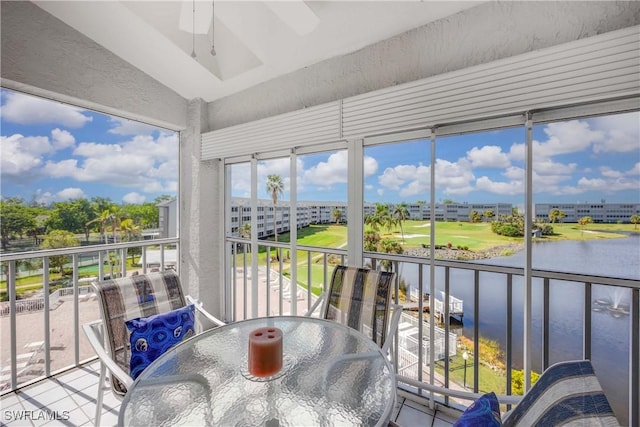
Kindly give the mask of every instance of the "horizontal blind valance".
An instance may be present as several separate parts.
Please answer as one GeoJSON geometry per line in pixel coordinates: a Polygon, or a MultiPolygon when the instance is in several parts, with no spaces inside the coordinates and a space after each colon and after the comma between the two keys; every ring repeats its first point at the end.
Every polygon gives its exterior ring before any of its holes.
{"type": "Polygon", "coordinates": [[[281,150],[298,146],[310,145],[338,140],[340,136],[340,111],[339,102],[330,103],[259,120],[202,134],[202,160],[228,157],[281,150]]]}
{"type": "Polygon", "coordinates": [[[352,97],[336,102],[210,132],[202,136],[202,159],[220,158],[368,136],[500,116],[567,105],[593,102],[640,94],[640,25],[556,46],[352,97]]]}

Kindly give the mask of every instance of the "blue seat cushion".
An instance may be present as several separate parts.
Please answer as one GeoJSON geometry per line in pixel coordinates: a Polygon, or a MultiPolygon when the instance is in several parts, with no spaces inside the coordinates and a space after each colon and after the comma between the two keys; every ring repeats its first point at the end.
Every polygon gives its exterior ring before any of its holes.
{"type": "Polygon", "coordinates": [[[195,308],[193,304],[178,309],[148,317],[134,318],[125,322],[130,334],[131,355],[130,362],[130,375],[134,380],[150,364],[174,345],[195,334],[195,308]]]}
{"type": "Polygon", "coordinates": [[[502,425],[501,420],[499,404],[496,394],[492,392],[483,395],[467,408],[460,418],[454,423],[454,427],[498,427],[502,425]]]}

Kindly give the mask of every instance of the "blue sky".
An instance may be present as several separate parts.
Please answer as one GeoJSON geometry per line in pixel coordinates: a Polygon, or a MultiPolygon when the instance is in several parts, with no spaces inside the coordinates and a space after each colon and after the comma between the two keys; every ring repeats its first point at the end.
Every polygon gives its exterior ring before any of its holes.
{"type": "MultiPolygon", "coordinates": [[[[533,183],[535,203],[558,202],[572,203],[593,202],[640,202],[640,113],[626,114],[536,125],[534,129],[533,183]]],[[[525,127],[514,128],[438,138],[436,145],[436,201],[453,200],[459,202],[505,202],[519,207],[524,205],[524,176],[525,127]]],[[[365,177],[364,198],[366,202],[381,202],[385,203],[427,201],[430,197],[431,154],[430,141],[424,140],[365,147],[364,173],[365,177]]],[[[346,201],[347,163],[346,151],[298,156],[298,200],[346,201]]],[[[286,191],[282,199],[289,200],[289,162],[287,158],[260,162],[258,166],[259,181],[258,185],[259,197],[266,198],[265,183],[267,174],[279,174],[284,178],[286,191]]],[[[232,174],[234,195],[248,197],[250,190],[248,164],[234,166],[232,174]]]]}
{"type": "MultiPolygon", "coordinates": [[[[1,90],[1,189],[3,197],[16,196],[45,203],[83,197],[108,197],[119,204],[149,202],[161,195],[176,195],[178,179],[178,134],[143,124],[8,91],[1,90]]],[[[640,112],[538,125],[534,129],[534,202],[619,202],[640,202],[640,112]]],[[[438,138],[436,148],[436,202],[448,199],[460,202],[503,202],[521,206],[524,200],[524,127],[438,138]]],[[[430,140],[365,147],[365,202],[428,201],[430,188],[430,140]]],[[[346,201],[347,163],[346,150],[326,153],[297,156],[298,201],[346,201]]],[[[267,174],[279,174],[285,182],[284,201],[289,199],[289,158],[258,162],[259,197],[266,198],[265,183],[267,174]]],[[[248,164],[238,164],[232,168],[233,195],[247,197],[250,193],[250,169],[248,164]]]]}
{"type": "Polygon", "coordinates": [[[151,202],[160,195],[175,195],[177,191],[178,173],[178,133],[143,124],[2,89],[1,94],[1,187],[2,197],[21,197],[27,202],[34,200],[46,204],[78,198],[107,197],[118,203],[136,203],[151,202]]]}

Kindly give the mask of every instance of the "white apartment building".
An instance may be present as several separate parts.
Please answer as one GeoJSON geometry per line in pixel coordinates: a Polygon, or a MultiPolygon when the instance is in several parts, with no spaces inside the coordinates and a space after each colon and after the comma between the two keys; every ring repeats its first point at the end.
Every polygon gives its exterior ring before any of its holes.
{"type": "Polygon", "coordinates": [[[553,209],[557,209],[563,212],[565,216],[562,220],[562,222],[576,223],[580,219],[584,217],[591,217],[594,223],[628,223],[631,216],[640,214],[640,203],[608,203],[602,201],[599,203],[543,203],[535,204],[535,215],[537,220],[549,220],[549,212],[553,209]]]}
{"type": "MultiPolygon", "coordinates": [[[[297,202],[297,224],[299,229],[312,224],[325,224],[337,222],[333,212],[338,209],[341,213],[340,222],[345,224],[347,216],[347,204],[343,202],[297,202]]],[[[470,213],[476,209],[482,216],[487,209],[493,211],[495,217],[512,214],[513,205],[505,203],[475,203],[449,204],[437,203],[435,210],[435,221],[468,221],[470,213]]],[[[251,213],[250,198],[233,198],[231,202],[231,236],[239,236],[245,224],[251,224],[251,213]]],[[[271,200],[258,199],[258,238],[274,235],[274,208],[271,200]]],[[[290,201],[277,201],[277,220],[278,233],[287,232],[290,228],[290,201]]],[[[426,203],[413,203],[407,205],[410,220],[430,220],[430,205],[426,203]]],[[[362,206],[364,215],[373,214],[376,209],[376,204],[366,203],[362,206]]],[[[393,210],[394,205],[390,203],[390,210],[393,210]]]]}

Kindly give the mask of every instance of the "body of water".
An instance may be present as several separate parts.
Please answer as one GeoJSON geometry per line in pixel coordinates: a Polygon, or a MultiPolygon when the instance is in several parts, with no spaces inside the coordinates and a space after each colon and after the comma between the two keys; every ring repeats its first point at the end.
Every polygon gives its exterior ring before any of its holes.
{"type": "MultiPolygon", "coordinates": [[[[615,239],[534,243],[532,250],[532,264],[534,269],[640,280],[640,234],[630,234],[627,238],[615,239]]],[[[628,420],[630,320],[630,315],[613,316],[611,310],[592,311],[592,360],[599,379],[620,421],[624,424],[628,420]]],[[[582,351],[584,316],[584,285],[580,283],[550,280],[549,310],[550,344],[549,364],[564,360],[582,359],[582,351]]],[[[507,292],[506,275],[494,273],[480,273],[480,291],[478,305],[478,325],[481,336],[498,341],[504,349],[506,345],[506,320],[507,292]]],[[[450,294],[464,301],[464,316],[462,328],[456,332],[473,339],[474,321],[474,271],[452,269],[450,273],[450,294]]],[[[543,342],[543,280],[534,278],[532,285],[532,368],[537,372],[542,372],[543,342]]],[[[513,325],[512,347],[513,367],[520,369],[523,363],[522,353],[524,320],[523,311],[524,289],[523,277],[513,277],[513,325]]],[[[632,295],[629,289],[600,285],[593,283],[591,305],[597,301],[614,301],[622,307],[629,307],[632,295]]],[[[482,264],[524,267],[524,251],[508,257],[499,257],[476,262],[482,264]]],[[[404,265],[400,274],[411,287],[417,287],[417,266],[404,265]]],[[[436,290],[444,290],[444,269],[439,267],[436,271],[436,290]]],[[[429,267],[423,273],[425,292],[429,287],[429,267]]]]}

